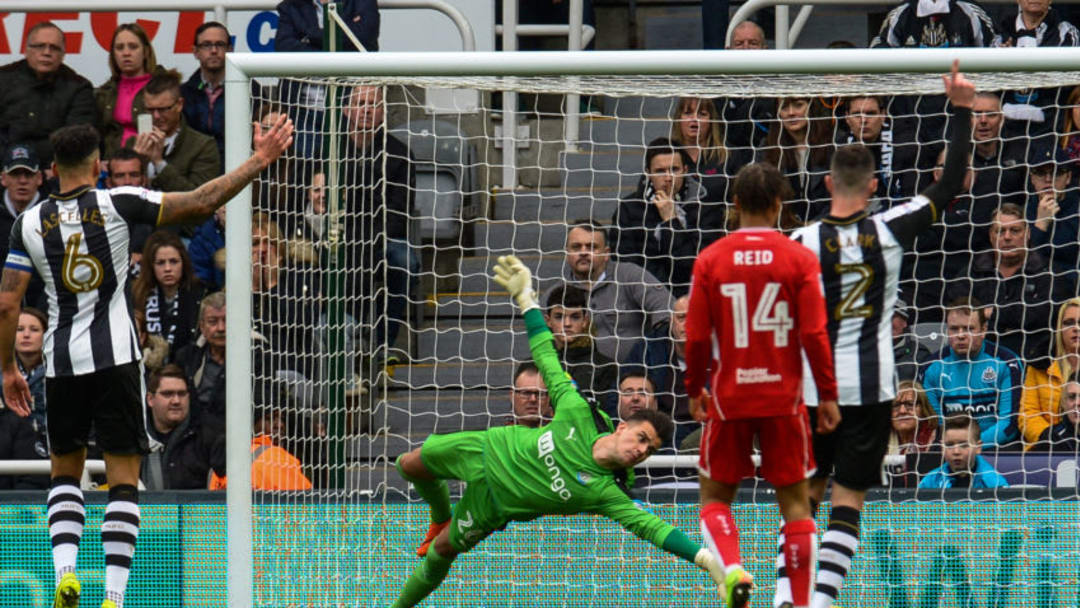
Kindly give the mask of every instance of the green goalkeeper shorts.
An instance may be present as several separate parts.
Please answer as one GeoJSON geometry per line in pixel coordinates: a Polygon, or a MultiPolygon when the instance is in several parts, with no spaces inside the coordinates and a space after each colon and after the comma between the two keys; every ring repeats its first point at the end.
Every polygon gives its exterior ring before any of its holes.
{"type": "Polygon", "coordinates": [[[483,461],[485,438],[484,431],[465,431],[442,435],[432,435],[422,444],[421,457],[426,469],[437,478],[461,480],[467,484],[466,490],[455,506],[450,524],[450,542],[456,551],[466,552],[494,531],[504,528],[507,520],[496,504],[485,476],[483,461]]]}

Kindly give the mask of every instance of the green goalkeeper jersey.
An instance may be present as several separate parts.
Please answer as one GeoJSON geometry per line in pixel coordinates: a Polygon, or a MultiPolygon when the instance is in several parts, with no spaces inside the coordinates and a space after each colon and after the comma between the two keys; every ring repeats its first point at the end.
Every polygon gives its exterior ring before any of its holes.
{"type": "Polygon", "coordinates": [[[485,475],[498,508],[510,520],[530,520],[543,515],[558,514],[595,513],[611,518],[636,535],[661,548],[674,526],[637,506],[617,485],[613,471],[599,466],[593,458],[592,449],[597,439],[610,433],[599,431],[590,405],[578,392],[573,382],[563,369],[540,311],[534,308],[525,314],[532,356],[545,382],[555,413],[552,423],[537,429],[514,425],[487,430],[484,458],[485,475]]]}

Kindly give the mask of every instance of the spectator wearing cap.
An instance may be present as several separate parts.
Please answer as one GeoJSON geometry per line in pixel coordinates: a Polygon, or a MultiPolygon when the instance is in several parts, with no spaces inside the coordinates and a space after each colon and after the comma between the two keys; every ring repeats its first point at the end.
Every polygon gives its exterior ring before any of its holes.
{"type": "Polygon", "coordinates": [[[94,124],[97,112],[92,85],[88,80],[63,63],[66,51],[64,32],[52,22],[46,21],[33,26],[27,34],[24,59],[0,67],[0,146],[21,143],[30,145],[47,170],[52,160],[52,148],[48,138],[50,134],[61,127],[79,124],[94,124]]]}
{"type": "Polygon", "coordinates": [[[3,187],[3,206],[0,210],[0,253],[7,256],[11,228],[18,215],[41,200],[40,190],[43,180],[38,156],[33,147],[26,144],[16,144],[9,147],[4,155],[0,183],[3,187]]]}
{"type": "Polygon", "coordinates": [[[892,321],[892,329],[894,356],[898,381],[911,381],[916,379],[919,373],[920,366],[932,358],[932,354],[929,349],[918,341],[914,333],[908,331],[911,318],[911,309],[905,301],[898,299],[895,306],[892,321]]]}
{"type": "Polygon", "coordinates": [[[1031,249],[1048,259],[1054,271],[1074,274],[1080,266],[1080,191],[1075,182],[1075,161],[1070,158],[1067,151],[1047,141],[1034,147],[1029,157],[1029,179],[1031,194],[1026,206],[1027,218],[1031,223],[1031,249]]]}
{"type": "Polygon", "coordinates": [[[183,117],[184,100],[181,95],[180,74],[174,70],[155,73],[143,89],[145,110],[153,116],[153,130],[147,133],[141,133],[128,143],[135,151],[149,158],[148,172],[152,189],[166,191],[190,191],[221,174],[220,159],[216,144],[212,138],[189,127],[183,117]]]}

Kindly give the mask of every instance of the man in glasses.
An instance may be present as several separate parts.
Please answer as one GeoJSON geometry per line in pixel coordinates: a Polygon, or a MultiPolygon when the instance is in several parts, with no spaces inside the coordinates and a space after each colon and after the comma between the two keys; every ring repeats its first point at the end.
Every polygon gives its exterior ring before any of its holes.
{"type": "Polygon", "coordinates": [[[224,95],[225,55],[233,50],[231,34],[223,23],[213,21],[202,23],[196,30],[194,38],[194,55],[200,66],[181,87],[181,95],[184,99],[183,114],[187,123],[192,129],[213,137],[217,145],[222,166],[224,166],[225,99],[224,95]]]}
{"type": "Polygon", "coordinates": [[[223,475],[225,469],[224,434],[210,432],[210,428],[191,416],[190,403],[191,396],[184,370],[179,365],[169,364],[151,373],[147,389],[147,433],[159,443],[144,457],[141,475],[144,485],[150,490],[175,489],[206,489],[210,471],[223,475]]]}
{"type": "Polygon", "coordinates": [[[23,60],[14,62],[0,68],[0,150],[16,143],[28,144],[33,147],[44,168],[50,167],[53,155],[49,134],[64,126],[95,123],[96,111],[92,83],[64,64],[65,50],[65,35],[54,23],[46,21],[33,26],[27,34],[23,60]]]}
{"type": "Polygon", "coordinates": [[[537,428],[550,422],[554,415],[546,387],[538,367],[532,361],[519,364],[515,371],[512,392],[512,418],[509,424],[520,425],[532,428],[537,428]]]}
{"type": "Polygon", "coordinates": [[[144,91],[144,110],[152,116],[153,131],[138,134],[134,140],[134,150],[149,159],[148,171],[151,182],[151,189],[165,191],[184,191],[193,190],[221,174],[221,160],[216,144],[212,138],[191,128],[183,118],[184,101],[181,95],[180,74],[172,70],[155,74],[146,85],[144,91]]]}

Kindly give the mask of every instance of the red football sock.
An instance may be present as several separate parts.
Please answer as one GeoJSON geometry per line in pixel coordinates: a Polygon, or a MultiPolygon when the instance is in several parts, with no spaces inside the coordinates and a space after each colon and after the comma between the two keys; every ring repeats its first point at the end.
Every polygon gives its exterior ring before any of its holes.
{"type": "Polygon", "coordinates": [[[702,533],[710,550],[719,558],[725,569],[735,565],[741,565],[738,530],[729,504],[721,502],[712,502],[702,508],[701,513],[701,523],[702,533]]]}
{"type": "Polygon", "coordinates": [[[783,531],[786,541],[784,547],[786,573],[790,581],[791,597],[796,608],[805,608],[809,606],[813,588],[817,554],[816,541],[816,528],[814,520],[810,518],[787,523],[783,531]]]}

